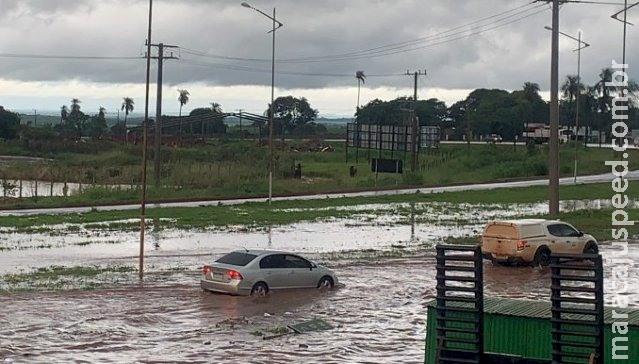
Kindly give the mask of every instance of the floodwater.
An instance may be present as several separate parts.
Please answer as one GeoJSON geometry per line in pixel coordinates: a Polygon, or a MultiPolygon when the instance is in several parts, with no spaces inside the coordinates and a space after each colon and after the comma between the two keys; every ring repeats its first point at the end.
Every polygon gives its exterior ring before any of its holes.
{"type": "MultiPolygon", "coordinates": [[[[357,207],[363,212],[346,219],[332,219],[253,230],[240,226],[200,231],[168,230],[148,231],[145,283],[136,284],[136,272],[111,272],[92,278],[62,278],[66,283],[55,287],[70,288],[46,292],[57,282],[32,280],[16,286],[0,277],[0,361],[7,363],[301,363],[423,363],[427,303],[435,297],[434,245],[443,242],[444,238],[474,235],[487,219],[547,210],[543,204],[504,206],[431,204],[415,207],[420,213],[397,216],[394,212],[399,206],[379,206],[381,214],[370,214],[370,207],[357,207]],[[312,290],[273,293],[263,299],[205,293],[198,287],[199,267],[223,253],[243,246],[250,247],[294,250],[331,267],[337,274],[343,286],[327,292],[312,290]],[[276,328],[317,318],[326,320],[334,329],[264,340],[261,335],[270,335],[276,328]],[[106,286],[94,290],[76,289],[88,287],[94,278],[106,286]],[[17,288],[32,288],[36,291],[13,291],[17,288]]],[[[135,233],[64,226],[58,226],[49,231],[27,235],[5,230],[0,232],[0,275],[28,272],[33,268],[54,266],[136,266],[139,236],[135,233]]],[[[550,273],[548,269],[494,266],[487,262],[484,267],[485,294],[491,296],[548,300],[550,293],[550,273]]],[[[631,306],[639,308],[638,265],[629,269],[630,284],[626,293],[631,306]]],[[[611,271],[615,263],[607,262],[605,268],[607,301],[612,299],[611,271]]],[[[639,244],[629,244],[627,259],[639,260],[639,244]]],[[[612,257],[616,249],[610,245],[600,245],[603,258],[612,257]]],[[[604,202],[586,201],[571,208],[588,208],[604,202]]]]}
{"type": "MultiPolygon", "coordinates": [[[[426,255],[411,258],[383,259],[364,265],[345,264],[334,268],[345,286],[326,292],[312,290],[274,293],[264,299],[213,294],[201,291],[197,285],[198,272],[183,272],[172,275],[171,282],[145,284],[126,288],[89,291],[58,291],[51,293],[24,293],[0,296],[0,359],[8,363],[209,363],[423,363],[426,313],[426,303],[435,297],[434,257],[426,255]],[[263,340],[261,336],[276,328],[317,318],[325,320],[335,328],[328,330],[263,340]]],[[[484,269],[486,295],[535,299],[549,299],[550,273],[547,269],[494,266],[488,262],[484,269]]],[[[639,307],[639,295],[635,286],[628,295],[632,306],[639,307]]],[[[636,261],[639,257],[639,245],[631,245],[629,258],[636,261]]],[[[639,274],[636,266],[629,274],[635,281],[639,274]]],[[[611,247],[602,247],[604,256],[610,256],[611,247]]],[[[606,276],[610,278],[610,267],[606,266],[606,276]]]]}
{"type": "MultiPolygon", "coordinates": [[[[95,186],[91,184],[71,183],[31,180],[25,180],[21,181],[17,180],[9,180],[8,183],[12,185],[12,188],[5,190],[4,186],[0,184],[0,196],[3,196],[19,198],[27,198],[39,196],[41,197],[62,196],[76,194],[89,187],[95,186]]],[[[107,186],[100,186],[114,189],[131,189],[135,187],[129,185],[111,185],[107,186]]]]}

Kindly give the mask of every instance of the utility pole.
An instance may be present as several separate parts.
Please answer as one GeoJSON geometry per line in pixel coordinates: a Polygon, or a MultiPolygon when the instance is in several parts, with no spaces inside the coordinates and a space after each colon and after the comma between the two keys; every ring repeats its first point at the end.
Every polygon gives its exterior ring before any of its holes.
{"type": "Polygon", "coordinates": [[[34,128],[37,124],[37,111],[38,110],[34,109],[34,128]]]}
{"type": "Polygon", "coordinates": [[[552,0],[552,26],[551,59],[550,116],[550,134],[548,159],[549,175],[549,215],[553,218],[558,217],[559,211],[559,148],[558,137],[559,117],[558,94],[558,69],[559,57],[558,53],[559,31],[559,0],[552,0]]]}
{"type": "Polygon", "coordinates": [[[417,170],[418,142],[418,135],[419,129],[418,120],[416,112],[417,93],[418,81],[418,76],[423,75],[427,75],[426,70],[422,71],[416,71],[411,74],[408,70],[406,75],[412,75],[414,78],[414,94],[412,110],[411,150],[411,171],[414,172],[417,170]]]}
{"type": "Polygon", "coordinates": [[[240,139],[243,139],[242,128],[242,112],[245,110],[241,109],[238,109],[239,113],[239,125],[240,139]]]}
{"type": "Polygon", "coordinates": [[[158,57],[152,57],[158,60],[157,90],[156,107],[156,117],[154,129],[154,186],[159,188],[161,176],[161,147],[162,125],[162,94],[163,72],[163,59],[177,59],[171,51],[170,56],[165,57],[164,52],[164,48],[177,48],[177,46],[165,45],[162,42],[157,45],[151,45],[158,48],[158,57]]]}

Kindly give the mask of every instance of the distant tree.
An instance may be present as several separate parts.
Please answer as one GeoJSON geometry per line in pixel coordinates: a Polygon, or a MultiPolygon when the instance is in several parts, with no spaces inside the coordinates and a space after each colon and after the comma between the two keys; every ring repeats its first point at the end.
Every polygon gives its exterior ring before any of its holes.
{"type": "Polygon", "coordinates": [[[62,125],[65,120],[66,120],[69,112],[68,108],[66,105],[62,105],[61,108],[61,114],[60,125],[62,125]]]}
{"type": "Polygon", "coordinates": [[[220,103],[211,102],[211,107],[205,108],[196,108],[191,111],[189,115],[192,116],[202,116],[201,120],[199,123],[202,135],[215,134],[225,134],[227,127],[224,123],[224,117],[220,103]]]}
{"type": "Polygon", "coordinates": [[[603,69],[599,75],[599,80],[594,87],[598,94],[599,124],[598,122],[599,136],[599,148],[602,145],[603,131],[610,123],[610,114],[612,107],[613,94],[618,90],[615,86],[611,85],[612,81],[613,70],[610,68],[603,69]]]}
{"type": "Polygon", "coordinates": [[[406,97],[399,97],[390,101],[384,101],[377,99],[373,100],[364,106],[360,108],[357,117],[358,123],[367,124],[392,125],[406,125],[411,119],[411,105],[413,106],[419,120],[419,125],[424,125],[443,126],[443,122],[447,119],[447,109],[445,103],[437,99],[433,98],[426,100],[420,100],[413,102],[412,98],[406,97]]]}
{"type": "Polygon", "coordinates": [[[134,110],[134,101],[132,98],[128,97],[123,97],[123,102],[121,106],[121,110],[125,111],[124,128],[126,131],[126,126],[127,122],[128,114],[134,110]]]}
{"type": "Polygon", "coordinates": [[[18,137],[18,131],[20,124],[20,118],[17,113],[6,110],[0,105],[0,138],[7,139],[14,139],[18,137]]]}
{"type": "Polygon", "coordinates": [[[72,98],[71,103],[70,112],[67,117],[65,126],[64,131],[68,136],[77,137],[81,137],[85,128],[85,126],[90,116],[85,115],[81,110],[81,101],[76,98],[72,98]]]}
{"type": "Polygon", "coordinates": [[[106,109],[104,107],[100,106],[99,109],[98,116],[103,119],[105,119],[106,109]]]}
{"type": "Polygon", "coordinates": [[[211,102],[210,104],[211,106],[211,110],[215,113],[220,114],[222,113],[222,109],[220,104],[215,102],[211,102]]]}
{"type": "MultiPolygon", "coordinates": [[[[182,107],[188,103],[190,94],[186,89],[178,89],[179,97],[178,95],[178,100],[180,104],[179,115],[180,118],[181,116],[182,107]]],[[[179,120],[179,132],[178,134],[181,139],[182,131],[182,122],[183,121],[179,120]]]]}
{"type": "Polygon", "coordinates": [[[81,101],[79,99],[75,98],[74,97],[71,101],[71,106],[70,113],[72,114],[75,112],[80,112],[81,107],[80,106],[81,101]]]}
{"type": "Polygon", "coordinates": [[[99,113],[95,115],[90,118],[88,123],[86,126],[86,135],[87,135],[95,139],[97,139],[103,136],[107,129],[107,126],[105,116],[104,108],[101,107],[99,113]]]}
{"type": "Polygon", "coordinates": [[[589,87],[585,87],[584,93],[580,94],[579,111],[581,116],[582,123],[586,128],[586,132],[585,136],[587,142],[589,139],[590,128],[597,126],[599,121],[598,108],[598,95],[596,90],[594,86],[589,87]]]}
{"type": "Polygon", "coordinates": [[[570,112],[568,113],[570,121],[574,121],[577,112],[575,102],[577,99],[577,95],[580,95],[585,89],[584,85],[579,82],[579,77],[575,75],[568,75],[565,82],[561,87],[562,94],[564,98],[568,101],[570,112]]]}
{"type": "Polygon", "coordinates": [[[540,88],[538,84],[537,83],[529,82],[525,82],[523,86],[523,92],[524,96],[528,101],[532,103],[538,100],[541,100],[541,96],[539,94],[540,88]]]}
{"type": "MultiPolygon", "coordinates": [[[[285,97],[278,97],[274,102],[273,130],[278,132],[282,140],[284,139],[284,134],[287,130],[290,134],[295,129],[307,123],[314,121],[318,114],[318,110],[312,108],[307,99],[303,97],[299,98],[296,98],[292,96],[287,96],[285,97]]],[[[270,104],[266,114],[270,116],[270,104]]]]}
{"type": "Polygon", "coordinates": [[[182,107],[188,103],[190,94],[186,89],[178,89],[179,97],[178,95],[178,100],[180,104],[179,114],[180,118],[181,116],[182,107]]]}
{"type": "Polygon", "coordinates": [[[549,107],[547,103],[543,100],[539,93],[540,89],[539,85],[537,83],[529,82],[525,82],[522,89],[522,95],[528,102],[530,106],[530,111],[528,116],[527,114],[524,120],[526,122],[530,121],[535,122],[544,122],[548,121],[549,117],[549,107]]]}

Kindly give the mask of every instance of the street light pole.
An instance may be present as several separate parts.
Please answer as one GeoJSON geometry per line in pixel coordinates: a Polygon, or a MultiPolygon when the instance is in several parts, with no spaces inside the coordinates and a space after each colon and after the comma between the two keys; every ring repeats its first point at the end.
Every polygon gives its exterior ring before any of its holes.
{"type": "Polygon", "coordinates": [[[272,29],[267,33],[272,33],[272,63],[271,86],[271,99],[269,117],[269,184],[268,201],[270,205],[272,201],[273,170],[273,134],[274,108],[274,95],[275,73],[275,31],[284,25],[276,19],[276,9],[273,7],[273,15],[271,16],[245,2],[240,4],[244,7],[252,9],[272,20],[272,29]]]}
{"type": "MultiPolygon", "coordinates": [[[[558,33],[566,37],[578,42],[578,48],[573,51],[578,52],[577,63],[577,85],[575,125],[575,130],[576,136],[575,141],[578,141],[579,119],[579,109],[580,89],[581,85],[580,76],[580,60],[581,50],[586,48],[591,45],[583,41],[582,42],[581,34],[582,34],[580,30],[577,38],[565,33],[559,31],[558,33]]],[[[578,151],[577,142],[575,147],[574,168],[574,183],[577,184],[577,175],[578,151]]],[[[545,26],[544,28],[548,30],[552,31],[552,27],[545,26]]],[[[585,145],[588,141],[584,139],[585,145]]],[[[587,130],[585,134],[587,136],[587,130]]]]}
{"type": "Polygon", "coordinates": [[[151,38],[152,12],[152,0],[149,0],[148,34],[147,37],[146,72],[145,99],[145,116],[143,123],[142,170],[142,186],[141,199],[140,234],[139,257],[139,279],[142,280],[144,275],[144,250],[145,228],[146,193],[147,163],[147,152],[149,99],[150,80],[151,38]]]}
{"type": "Polygon", "coordinates": [[[558,93],[558,60],[559,62],[558,49],[559,21],[559,0],[552,0],[552,23],[551,58],[550,113],[550,134],[548,159],[549,175],[549,215],[553,218],[558,217],[559,211],[559,154],[558,131],[559,122],[558,93]]]}
{"type": "Polygon", "coordinates": [[[579,31],[578,36],[579,47],[577,50],[578,54],[577,81],[576,111],[575,122],[576,129],[575,132],[576,133],[575,140],[575,147],[574,170],[574,184],[578,183],[577,182],[577,178],[578,156],[578,145],[579,123],[579,109],[580,89],[581,85],[580,80],[580,61],[581,57],[580,56],[582,47],[581,46],[581,31],[579,31]]]}

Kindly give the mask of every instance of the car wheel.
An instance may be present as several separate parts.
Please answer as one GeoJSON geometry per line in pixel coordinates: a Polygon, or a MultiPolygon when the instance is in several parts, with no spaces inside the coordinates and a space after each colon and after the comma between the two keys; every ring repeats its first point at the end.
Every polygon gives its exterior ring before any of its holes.
{"type": "Polygon", "coordinates": [[[251,292],[251,296],[258,297],[262,297],[266,296],[269,290],[267,285],[266,284],[262,282],[258,282],[252,287],[251,292]]]}
{"type": "Polygon", "coordinates": [[[546,247],[545,246],[538,248],[538,249],[535,255],[533,263],[534,266],[548,266],[550,263],[550,250],[546,247]]]}
{"type": "Polygon", "coordinates": [[[317,286],[317,288],[322,289],[331,289],[334,287],[334,283],[333,279],[329,276],[325,276],[321,278],[317,286]]]}
{"type": "Polygon", "coordinates": [[[586,243],[586,244],[583,251],[584,254],[598,254],[599,252],[598,247],[596,243],[592,241],[590,241],[586,243]]]}

